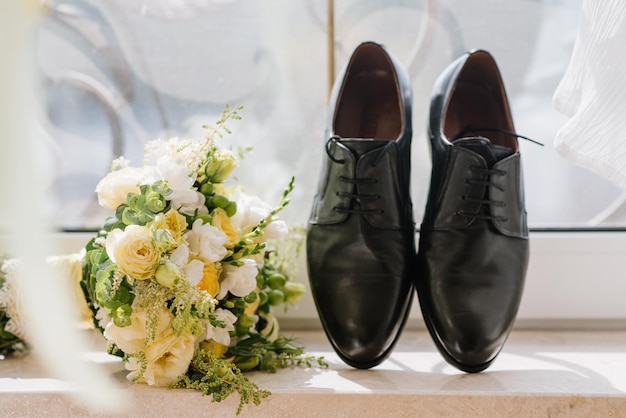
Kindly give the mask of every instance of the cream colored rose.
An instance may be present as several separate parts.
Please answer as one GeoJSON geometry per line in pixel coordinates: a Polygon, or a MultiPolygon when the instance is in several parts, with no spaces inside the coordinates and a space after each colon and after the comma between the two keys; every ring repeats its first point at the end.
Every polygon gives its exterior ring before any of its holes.
{"type": "Polygon", "coordinates": [[[109,209],[116,209],[120,205],[127,202],[127,197],[128,193],[139,193],[139,187],[144,177],[144,173],[143,169],[135,167],[126,167],[119,170],[108,173],[97,185],[95,190],[97,194],[99,204],[103,207],[109,209]]]}
{"type": "Polygon", "coordinates": [[[135,358],[131,357],[124,367],[131,372],[126,379],[155,386],[168,386],[177,382],[179,376],[185,374],[193,357],[195,338],[190,334],[184,334],[177,337],[171,332],[170,334],[161,338],[147,347],[145,353],[147,362],[145,372],[141,375],[141,366],[135,358]]]}
{"type": "Polygon", "coordinates": [[[160,255],[154,246],[153,242],[152,233],[148,227],[136,225],[130,225],[125,230],[115,229],[108,234],[106,241],[106,250],[109,257],[123,272],[133,279],[145,280],[151,278],[154,274],[160,260],[160,255]]]}
{"type": "Polygon", "coordinates": [[[175,335],[171,325],[172,315],[168,310],[164,309],[159,313],[155,330],[154,339],[145,344],[146,337],[148,330],[148,315],[142,311],[134,311],[131,317],[131,325],[126,327],[119,327],[110,321],[105,330],[105,337],[111,340],[123,351],[131,356],[124,367],[131,372],[126,376],[130,380],[145,383],[156,386],[166,386],[176,382],[178,377],[187,371],[195,350],[195,337],[190,334],[175,335]],[[145,371],[141,374],[142,364],[133,355],[143,351],[146,360],[145,371]]]}

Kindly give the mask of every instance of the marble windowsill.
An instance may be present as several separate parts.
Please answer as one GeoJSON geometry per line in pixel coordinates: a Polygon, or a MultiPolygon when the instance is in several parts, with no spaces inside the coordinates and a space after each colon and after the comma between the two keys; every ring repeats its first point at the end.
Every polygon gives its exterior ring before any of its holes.
{"type": "MultiPolygon", "coordinates": [[[[404,333],[391,357],[373,370],[355,370],[341,363],[320,331],[301,331],[293,333],[306,345],[308,353],[324,356],[330,365],[329,369],[297,368],[282,370],[275,374],[252,373],[248,376],[262,388],[270,390],[273,394],[259,406],[247,405],[240,416],[268,417],[319,416],[394,416],[450,416],[479,417],[490,416],[557,417],[626,416],[626,331],[553,332],[549,331],[513,331],[503,351],[491,368],[480,374],[465,374],[447,365],[436,351],[426,331],[408,331],[404,333]]],[[[124,367],[118,359],[97,350],[86,354],[87,359],[102,366],[129,398],[121,415],[86,410],[80,400],[70,395],[74,392],[70,385],[48,377],[33,356],[0,360],[0,415],[6,417],[81,416],[234,416],[238,399],[234,396],[218,404],[194,391],[162,389],[130,384],[126,381],[124,367]]]]}

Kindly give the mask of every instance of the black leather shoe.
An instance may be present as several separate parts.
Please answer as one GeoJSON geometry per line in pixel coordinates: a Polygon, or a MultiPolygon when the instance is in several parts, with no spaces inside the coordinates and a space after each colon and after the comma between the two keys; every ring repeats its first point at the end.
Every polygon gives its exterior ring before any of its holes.
{"type": "Polygon", "coordinates": [[[512,327],[521,300],[528,260],[528,237],[520,157],[517,140],[501,75],[493,58],[487,51],[471,51],[453,62],[436,81],[431,100],[429,133],[432,149],[432,174],[428,200],[419,240],[417,286],[421,308],[428,329],[439,351],[449,363],[466,372],[479,372],[490,366],[502,348],[512,327]]]}
{"type": "Polygon", "coordinates": [[[411,306],[413,289],[411,270],[415,255],[415,233],[409,189],[410,176],[411,120],[411,91],[409,79],[403,68],[380,44],[368,42],[358,46],[335,84],[331,95],[325,158],[307,232],[307,264],[312,293],[324,329],[333,347],[343,361],[356,368],[371,368],[382,362],[389,354],[403,327],[411,306]]]}

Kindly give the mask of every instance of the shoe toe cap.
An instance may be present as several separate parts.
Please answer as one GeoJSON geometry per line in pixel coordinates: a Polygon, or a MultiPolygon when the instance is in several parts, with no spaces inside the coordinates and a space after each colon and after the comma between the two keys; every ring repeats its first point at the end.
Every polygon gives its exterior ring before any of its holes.
{"type": "Polygon", "coordinates": [[[343,361],[356,368],[372,368],[387,358],[400,333],[410,309],[412,298],[412,287],[408,281],[408,286],[399,287],[389,286],[389,278],[374,276],[346,279],[329,277],[329,282],[337,286],[325,285],[316,291],[316,301],[321,320],[327,335],[333,347],[343,361]]]}

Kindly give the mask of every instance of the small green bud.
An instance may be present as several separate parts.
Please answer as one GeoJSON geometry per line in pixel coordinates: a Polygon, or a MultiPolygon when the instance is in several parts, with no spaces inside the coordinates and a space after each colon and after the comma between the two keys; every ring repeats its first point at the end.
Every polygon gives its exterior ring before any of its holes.
{"type": "Polygon", "coordinates": [[[257,287],[260,289],[263,289],[266,285],[266,279],[262,274],[258,274],[256,278],[257,287]]]}
{"type": "Polygon", "coordinates": [[[229,205],[230,202],[227,197],[226,197],[222,195],[214,195],[211,200],[211,204],[216,207],[225,208],[229,205]]]}
{"type": "Polygon", "coordinates": [[[155,278],[159,284],[165,287],[172,289],[177,280],[178,280],[182,277],[179,267],[170,261],[166,261],[165,263],[160,265],[157,269],[155,274],[155,278]]]}
{"type": "Polygon", "coordinates": [[[249,304],[250,304],[254,303],[257,299],[258,296],[257,295],[255,291],[253,291],[244,297],[244,301],[249,304]]]}
{"type": "Polygon", "coordinates": [[[205,196],[209,196],[213,194],[214,190],[213,184],[209,182],[201,185],[200,190],[199,188],[200,193],[204,194],[205,196]]]}
{"type": "Polygon", "coordinates": [[[272,289],[282,289],[285,285],[287,281],[286,277],[282,274],[278,273],[274,273],[267,279],[267,283],[271,290],[272,289]]]}
{"type": "Polygon", "coordinates": [[[230,217],[234,216],[237,210],[237,206],[236,202],[232,201],[231,200],[225,208],[224,208],[228,216],[229,217],[230,217]]]}
{"type": "Polygon", "coordinates": [[[283,303],[285,299],[285,295],[282,291],[277,289],[274,289],[269,292],[268,296],[268,300],[270,305],[275,306],[279,305],[283,303]]]}
{"type": "Polygon", "coordinates": [[[252,317],[246,314],[242,314],[238,319],[237,322],[240,326],[249,329],[253,324],[254,323],[252,317]]]}
{"type": "Polygon", "coordinates": [[[258,366],[260,362],[260,358],[257,356],[248,357],[244,356],[237,356],[234,360],[235,365],[242,371],[248,371],[253,369],[258,366]]]}
{"type": "Polygon", "coordinates": [[[202,219],[204,225],[205,224],[210,224],[212,220],[212,217],[208,214],[199,214],[197,217],[197,219],[202,219]]]}

